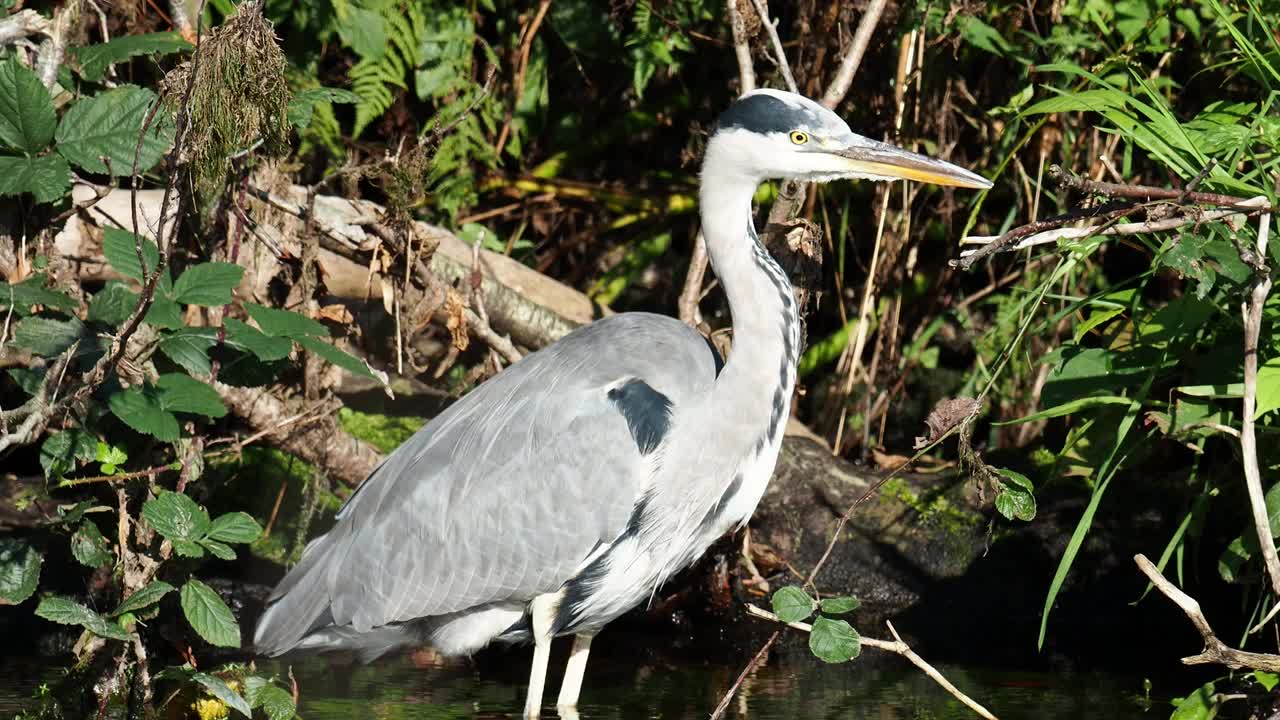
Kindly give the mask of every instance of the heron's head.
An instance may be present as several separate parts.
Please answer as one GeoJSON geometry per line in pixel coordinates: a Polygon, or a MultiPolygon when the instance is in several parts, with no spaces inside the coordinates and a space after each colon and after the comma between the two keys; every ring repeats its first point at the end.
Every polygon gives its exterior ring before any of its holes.
{"type": "Polygon", "coordinates": [[[759,89],[742,96],[721,114],[708,144],[703,174],[728,173],[744,176],[757,182],[781,178],[815,182],[827,182],[840,179],[894,180],[905,179],[937,184],[979,189],[991,188],[991,183],[977,174],[959,167],[855,134],[839,116],[816,102],[797,94],[771,89],[759,89]]]}

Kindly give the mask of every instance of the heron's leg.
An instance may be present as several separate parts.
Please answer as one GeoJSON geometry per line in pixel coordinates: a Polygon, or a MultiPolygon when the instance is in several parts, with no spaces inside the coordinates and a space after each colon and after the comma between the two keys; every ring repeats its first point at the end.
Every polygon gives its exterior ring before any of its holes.
{"type": "Polygon", "coordinates": [[[582,684],[591,642],[593,638],[593,634],[576,634],[574,640],[557,703],[557,707],[563,717],[566,710],[576,708],[582,684]]]}
{"type": "Polygon", "coordinates": [[[531,626],[534,643],[534,652],[524,712],[524,718],[532,720],[540,716],[543,693],[552,639],[551,628],[559,598],[556,594],[544,594],[536,597],[530,602],[530,612],[531,626]]]}

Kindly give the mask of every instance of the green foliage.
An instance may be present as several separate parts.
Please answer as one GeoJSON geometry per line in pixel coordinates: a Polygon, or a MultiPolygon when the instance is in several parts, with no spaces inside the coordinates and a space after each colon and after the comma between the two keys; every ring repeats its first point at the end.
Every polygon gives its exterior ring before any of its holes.
{"type": "Polygon", "coordinates": [[[53,139],[56,121],[53,104],[48,92],[33,71],[11,59],[0,63],[0,146],[30,155],[38,153],[53,139]]]}
{"type": "Polygon", "coordinates": [[[107,618],[77,602],[64,597],[51,596],[43,598],[35,612],[37,616],[53,622],[65,625],[77,625],[102,638],[121,641],[131,641],[130,633],[107,618]]]}
{"type": "Polygon", "coordinates": [[[213,589],[199,580],[193,578],[187,581],[180,592],[181,606],[184,614],[192,628],[207,642],[215,646],[240,647],[240,629],[231,611],[213,589]]]}
{"type": "Polygon", "coordinates": [[[95,96],[77,100],[63,116],[55,135],[58,153],[86,172],[131,175],[136,157],[138,173],[150,170],[173,143],[174,128],[166,113],[158,115],[143,134],[142,130],[148,115],[158,100],[154,92],[145,88],[126,85],[102,92],[95,96]]]}
{"type": "Polygon", "coordinates": [[[172,585],[160,580],[155,580],[135,592],[123,601],[109,614],[114,617],[128,613],[133,613],[144,609],[159,602],[163,597],[175,589],[172,585]]]}
{"type": "Polygon", "coordinates": [[[83,47],[72,48],[71,53],[79,65],[79,70],[84,79],[93,82],[100,82],[108,69],[114,64],[123,62],[131,58],[144,55],[166,55],[190,50],[192,46],[176,32],[158,32],[118,37],[107,42],[83,47]]]}
{"type": "Polygon", "coordinates": [[[791,586],[786,586],[775,592],[772,598],[773,611],[782,622],[799,622],[808,618],[813,612],[816,604],[812,598],[799,587],[791,586]]]}
{"type": "Polygon", "coordinates": [[[860,656],[861,647],[860,636],[847,621],[820,617],[814,621],[809,638],[809,647],[814,656],[825,662],[832,663],[846,662],[860,656]]]}
{"type": "Polygon", "coordinates": [[[0,537],[0,605],[14,605],[22,603],[34,593],[40,577],[44,557],[33,547],[19,538],[9,537],[0,537]]]}

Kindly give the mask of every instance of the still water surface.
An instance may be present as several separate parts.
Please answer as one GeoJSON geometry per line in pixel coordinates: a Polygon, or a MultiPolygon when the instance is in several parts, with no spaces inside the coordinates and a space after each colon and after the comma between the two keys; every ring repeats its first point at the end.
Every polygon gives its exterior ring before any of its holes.
{"type": "MultiPolygon", "coordinates": [[[[463,665],[422,669],[406,659],[386,659],[369,666],[344,666],[316,657],[292,663],[302,696],[301,716],[308,720],[446,720],[456,718],[518,718],[522,709],[527,653],[513,652],[485,660],[481,669],[463,665]]],[[[727,716],[741,720],[846,719],[895,720],[967,720],[977,717],[921,673],[898,661],[861,660],[837,666],[784,658],[770,662],[745,684],[727,716]]],[[[740,668],[721,663],[629,662],[625,652],[593,653],[580,708],[580,720],[705,720],[740,668]]],[[[942,672],[1005,720],[1117,720],[1167,718],[1170,706],[1159,703],[1145,713],[1140,701],[1141,679],[1084,673],[1023,673],[940,666],[942,672]]],[[[7,718],[30,706],[31,693],[38,684],[57,676],[46,660],[37,664],[10,657],[0,661],[0,717],[7,718]]],[[[288,665],[271,662],[258,665],[263,671],[286,673],[288,665]]],[[[547,701],[553,704],[559,677],[551,677],[547,701]]]]}

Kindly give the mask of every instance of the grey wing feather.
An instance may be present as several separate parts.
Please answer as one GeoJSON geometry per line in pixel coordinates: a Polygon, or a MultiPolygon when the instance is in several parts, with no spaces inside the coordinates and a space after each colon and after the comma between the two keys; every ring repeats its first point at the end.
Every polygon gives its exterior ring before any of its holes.
{"type": "Polygon", "coordinates": [[[331,626],[358,632],[504,600],[525,601],[563,585],[599,542],[611,542],[622,530],[638,498],[645,461],[622,414],[607,392],[629,378],[640,378],[677,406],[709,391],[716,374],[715,354],[699,334],[673,318],[632,312],[598,321],[523,359],[464,397],[398,448],[347,502],[331,532],[307,545],[301,561],[278,586],[255,632],[257,650],[276,655],[297,646],[309,633],[331,626]]]}

